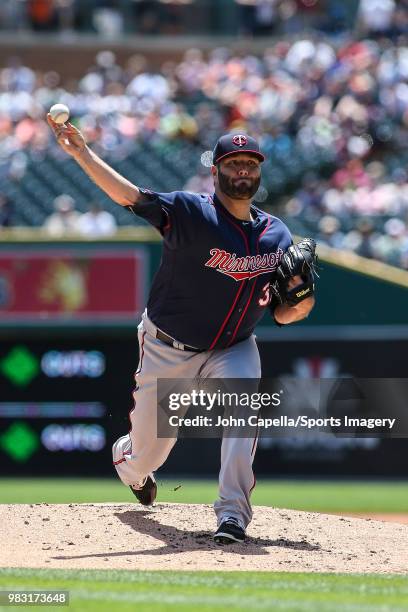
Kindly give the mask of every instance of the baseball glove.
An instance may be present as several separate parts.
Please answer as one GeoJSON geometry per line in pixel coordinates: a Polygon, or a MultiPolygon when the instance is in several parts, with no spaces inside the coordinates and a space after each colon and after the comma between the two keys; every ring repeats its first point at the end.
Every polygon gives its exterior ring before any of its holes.
{"type": "Polygon", "coordinates": [[[317,275],[317,256],[315,253],[316,244],[314,239],[306,238],[298,243],[290,246],[283,255],[276,272],[276,279],[271,285],[272,294],[276,297],[279,303],[286,303],[293,306],[314,294],[314,280],[317,275]],[[289,280],[296,276],[301,276],[303,283],[289,290],[288,286],[289,280]]]}

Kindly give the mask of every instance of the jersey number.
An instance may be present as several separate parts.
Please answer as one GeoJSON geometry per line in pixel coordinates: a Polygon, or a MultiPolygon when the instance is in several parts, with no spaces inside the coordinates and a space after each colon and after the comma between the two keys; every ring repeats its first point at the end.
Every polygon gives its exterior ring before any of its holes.
{"type": "Polygon", "coordinates": [[[270,286],[268,282],[262,289],[262,295],[258,301],[258,304],[262,307],[266,306],[269,304],[271,297],[270,290],[270,286]]]}

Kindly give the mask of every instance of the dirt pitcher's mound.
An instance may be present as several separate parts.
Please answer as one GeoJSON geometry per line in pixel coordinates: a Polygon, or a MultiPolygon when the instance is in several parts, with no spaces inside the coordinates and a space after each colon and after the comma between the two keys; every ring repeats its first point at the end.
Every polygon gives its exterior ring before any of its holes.
{"type": "Polygon", "coordinates": [[[212,506],[206,505],[171,504],[159,503],[150,510],[134,504],[107,504],[32,505],[0,505],[0,567],[89,568],[104,568],[194,570],[244,570],[403,573],[408,572],[408,525],[265,507],[255,507],[253,521],[248,529],[248,538],[245,543],[222,546],[215,544],[212,539],[215,522],[212,506]]]}

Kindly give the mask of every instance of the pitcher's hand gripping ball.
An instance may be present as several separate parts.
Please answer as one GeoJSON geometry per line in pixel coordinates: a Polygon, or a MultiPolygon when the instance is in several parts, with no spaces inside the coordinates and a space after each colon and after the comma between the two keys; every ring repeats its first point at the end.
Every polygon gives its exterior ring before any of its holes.
{"type": "MultiPolygon", "coordinates": [[[[56,116],[59,120],[54,119],[51,112],[56,106],[60,107],[65,105],[54,105],[50,110],[47,116],[47,120],[56,138],[58,143],[66,153],[70,155],[75,159],[79,157],[86,149],[86,142],[81,132],[68,121],[68,117],[61,114],[56,116]],[[61,120],[65,119],[66,123],[61,120]]],[[[67,107],[65,107],[68,113],[69,113],[67,107]]]]}
{"type": "Polygon", "coordinates": [[[313,239],[307,238],[296,244],[289,246],[282,258],[279,266],[276,272],[276,278],[275,282],[270,284],[272,291],[278,299],[281,304],[286,303],[293,306],[314,294],[314,280],[317,275],[317,256],[315,252],[316,244],[313,239]],[[295,287],[290,289],[288,287],[289,280],[296,276],[300,276],[303,282],[295,287]]]}
{"type": "Polygon", "coordinates": [[[49,113],[53,121],[58,124],[64,124],[69,119],[70,113],[69,109],[66,105],[58,103],[53,105],[50,109],[49,113]]]}

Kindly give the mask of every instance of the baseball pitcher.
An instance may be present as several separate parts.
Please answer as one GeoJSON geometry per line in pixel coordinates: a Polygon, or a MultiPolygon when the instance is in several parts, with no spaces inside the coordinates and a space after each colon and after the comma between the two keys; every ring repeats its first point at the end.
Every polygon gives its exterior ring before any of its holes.
{"type": "MultiPolygon", "coordinates": [[[[261,365],[253,329],[268,308],[278,325],[293,323],[306,317],[314,306],[314,285],[315,243],[307,239],[294,246],[289,230],[282,221],[253,205],[252,199],[259,187],[264,157],[256,140],[243,133],[225,134],[215,145],[211,170],[214,182],[214,196],[185,192],[159,193],[135,186],[102,161],[87,145],[81,133],[70,123],[58,125],[48,115],[48,121],[60,145],[99,187],[117,203],[148,222],[159,231],[163,239],[162,261],[153,282],[146,309],[138,328],[139,344],[139,363],[135,376],[134,407],[130,413],[131,429],[113,444],[113,462],[119,476],[143,505],[153,504],[157,491],[154,474],[166,460],[177,439],[157,437],[157,378],[199,379],[214,378],[237,378],[260,379],[261,365]]],[[[214,506],[218,527],[213,538],[219,543],[243,542],[245,538],[245,530],[252,517],[250,496],[255,483],[252,466],[257,443],[257,437],[235,438],[224,436],[221,447],[221,467],[219,477],[219,497],[214,506]]]]}

